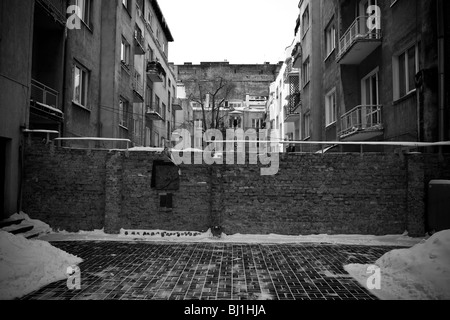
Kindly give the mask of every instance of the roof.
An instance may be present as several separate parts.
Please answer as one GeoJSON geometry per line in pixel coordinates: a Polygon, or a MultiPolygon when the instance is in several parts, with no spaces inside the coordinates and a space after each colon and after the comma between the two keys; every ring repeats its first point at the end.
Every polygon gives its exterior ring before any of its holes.
{"type": "Polygon", "coordinates": [[[156,16],[161,26],[166,37],[168,42],[173,42],[174,40],[170,30],[159,5],[157,0],[150,0],[150,2],[154,10],[156,16]]]}

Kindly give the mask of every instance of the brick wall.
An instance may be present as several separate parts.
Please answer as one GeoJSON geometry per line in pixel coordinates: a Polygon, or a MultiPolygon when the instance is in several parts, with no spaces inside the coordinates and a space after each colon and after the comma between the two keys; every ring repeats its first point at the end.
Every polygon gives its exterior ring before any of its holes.
{"type": "Polygon", "coordinates": [[[166,193],[151,188],[153,161],[162,159],[159,154],[148,152],[120,152],[69,150],[36,144],[26,147],[23,210],[33,217],[49,223],[53,228],[71,231],[100,229],[104,227],[108,233],[118,233],[120,228],[149,230],[159,229],[173,231],[203,231],[219,225],[225,233],[264,234],[274,233],[291,235],[308,234],[398,234],[408,230],[415,235],[423,235],[425,231],[426,201],[427,184],[432,179],[450,179],[449,155],[442,159],[436,155],[411,155],[404,158],[394,154],[327,154],[281,155],[280,170],[276,176],[260,176],[260,165],[181,165],[180,190],[167,192],[173,193],[173,209],[160,208],[160,195],[166,193]]]}

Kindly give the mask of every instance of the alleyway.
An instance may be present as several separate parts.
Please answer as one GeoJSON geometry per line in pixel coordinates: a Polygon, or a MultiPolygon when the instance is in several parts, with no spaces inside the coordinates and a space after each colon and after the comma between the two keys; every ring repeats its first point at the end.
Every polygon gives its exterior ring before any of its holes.
{"type": "Polygon", "coordinates": [[[112,300],[298,300],[370,300],[377,299],[344,272],[343,265],[351,263],[371,264],[393,247],[376,247],[320,244],[269,245],[243,244],[173,244],[129,242],[87,242],[55,242],[51,244],[85,260],[81,265],[81,291],[68,291],[66,281],[60,281],[22,298],[24,299],[65,300],[112,300]]]}

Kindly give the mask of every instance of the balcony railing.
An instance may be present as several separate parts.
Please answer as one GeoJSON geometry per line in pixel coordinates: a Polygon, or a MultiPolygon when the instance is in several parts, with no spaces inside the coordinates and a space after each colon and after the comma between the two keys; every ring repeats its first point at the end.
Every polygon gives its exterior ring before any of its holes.
{"type": "Polygon", "coordinates": [[[382,35],[381,29],[376,29],[370,30],[367,26],[368,19],[374,17],[361,16],[356,18],[356,19],[340,39],[340,48],[338,57],[338,61],[345,62],[349,64],[358,64],[370,54],[375,48],[379,46],[382,35]],[[349,57],[346,61],[341,61],[345,55],[352,52],[352,48],[357,42],[366,43],[360,47],[362,48],[355,48],[354,56],[349,57]]]}
{"type": "Polygon", "coordinates": [[[163,82],[163,76],[166,76],[166,73],[164,69],[160,63],[156,61],[150,61],[147,63],[146,74],[147,72],[147,77],[153,82],[163,82]]]}
{"type": "Polygon", "coordinates": [[[176,111],[180,111],[184,110],[182,108],[182,104],[181,99],[173,98],[172,99],[172,105],[174,110],[176,111]]]}
{"type": "Polygon", "coordinates": [[[138,102],[142,102],[143,100],[144,93],[143,80],[141,75],[138,71],[134,70],[133,75],[133,82],[132,84],[134,92],[137,94],[140,101],[138,102]]]}
{"type": "Polygon", "coordinates": [[[142,31],[139,27],[136,27],[135,30],[135,54],[137,55],[141,55],[145,54],[145,48],[144,44],[145,42],[144,37],[142,31]]]}
{"type": "Polygon", "coordinates": [[[284,75],[284,82],[287,83],[289,82],[291,77],[299,77],[300,69],[296,68],[294,68],[292,58],[288,64],[287,63],[286,69],[284,75]]]}
{"type": "Polygon", "coordinates": [[[163,119],[161,115],[161,107],[155,103],[154,103],[150,105],[146,105],[146,117],[151,120],[158,121],[162,121],[163,119]]]}
{"type": "Polygon", "coordinates": [[[58,107],[59,93],[55,90],[33,79],[31,81],[31,99],[34,101],[59,110],[61,109],[58,107]]]}
{"type": "Polygon", "coordinates": [[[383,130],[382,115],[382,106],[378,105],[361,105],[356,107],[341,117],[341,129],[340,135],[341,139],[345,139],[347,137],[358,133],[365,132],[374,132],[383,130]]]}
{"type": "Polygon", "coordinates": [[[285,122],[295,122],[299,120],[299,115],[301,114],[297,111],[301,105],[301,97],[300,93],[296,93],[287,97],[288,103],[285,107],[285,122]]]}

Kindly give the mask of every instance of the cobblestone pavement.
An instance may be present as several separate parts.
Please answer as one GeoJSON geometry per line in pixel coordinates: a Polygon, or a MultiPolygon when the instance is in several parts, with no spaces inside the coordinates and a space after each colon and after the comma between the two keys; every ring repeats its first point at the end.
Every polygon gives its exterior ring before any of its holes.
{"type": "Polygon", "coordinates": [[[154,300],[372,300],[376,298],[354,280],[344,271],[343,266],[350,263],[372,264],[385,253],[393,249],[392,247],[375,247],[321,244],[297,244],[287,245],[203,243],[193,244],[174,244],[134,242],[130,243],[114,242],[53,242],[54,246],[84,259],[80,265],[81,273],[81,290],[75,291],[67,290],[67,280],[54,283],[21,299],[58,300],[117,300],[121,299],[154,300]]]}

